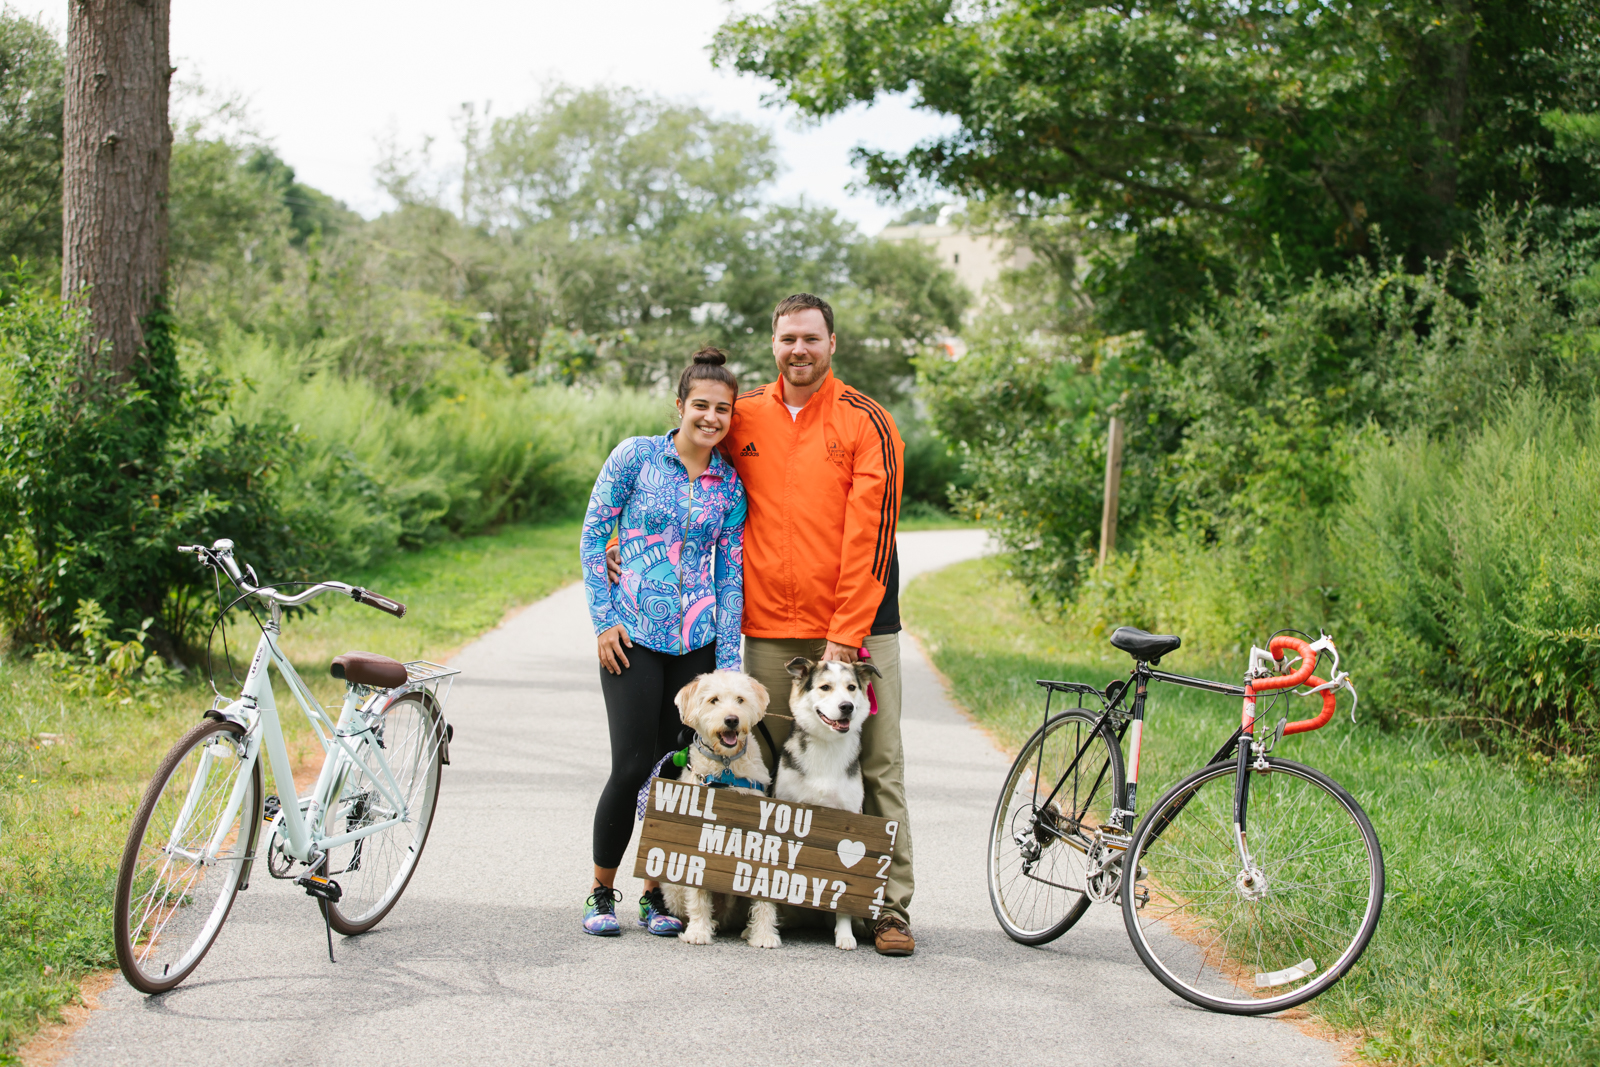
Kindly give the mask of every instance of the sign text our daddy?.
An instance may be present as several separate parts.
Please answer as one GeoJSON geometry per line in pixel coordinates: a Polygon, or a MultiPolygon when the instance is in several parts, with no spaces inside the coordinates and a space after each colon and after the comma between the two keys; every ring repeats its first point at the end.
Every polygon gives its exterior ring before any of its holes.
{"type": "Polygon", "coordinates": [[[876,919],[884,902],[884,888],[898,826],[897,822],[826,807],[783,801],[658,778],[650,782],[650,796],[636,860],[634,875],[706,890],[876,919]]]}

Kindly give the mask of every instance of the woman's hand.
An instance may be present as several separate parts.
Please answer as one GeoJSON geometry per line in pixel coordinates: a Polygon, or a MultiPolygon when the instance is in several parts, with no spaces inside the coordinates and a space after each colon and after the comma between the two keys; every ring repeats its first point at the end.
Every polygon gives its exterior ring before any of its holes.
{"type": "Polygon", "coordinates": [[[630,666],[629,660],[623,651],[623,647],[632,648],[632,643],[623,624],[617,624],[598,635],[598,656],[603,667],[610,673],[620,675],[623,669],[630,666]]]}

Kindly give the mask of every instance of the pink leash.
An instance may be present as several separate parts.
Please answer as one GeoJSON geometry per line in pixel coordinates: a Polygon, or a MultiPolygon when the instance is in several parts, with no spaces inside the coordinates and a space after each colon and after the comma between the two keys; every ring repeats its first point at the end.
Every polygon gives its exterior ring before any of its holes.
{"type": "MultiPolygon", "coordinates": [[[[878,705],[874,689],[871,683],[868,683],[867,690],[870,710],[868,715],[876,715],[878,712],[878,705]]],[[[871,654],[864,645],[858,649],[858,657],[863,660],[871,660],[871,654]]]]}

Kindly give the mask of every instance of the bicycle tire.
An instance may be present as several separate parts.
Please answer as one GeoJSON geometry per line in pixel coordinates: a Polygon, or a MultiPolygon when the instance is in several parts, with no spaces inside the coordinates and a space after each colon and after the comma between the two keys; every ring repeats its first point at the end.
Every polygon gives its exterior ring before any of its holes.
{"type": "Polygon", "coordinates": [[[1097,727],[1099,717],[1078,709],[1054,715],[1030,737],[1008,772],[992,820],[986,865],[991,903],[998,922],[1010,938],[1024,945],[1039,946],[1059,938],[1080,919],[1091,903],[1085,892],[1084,851],[1095,828],[1110,821],[1110,812],[1124,793],[1124,766],[1118,741],[1106,726],[1097,727]],[[1035,815],[1086,741],[1085,757],[1041,818],[1035,815]]]}
{"type": "Polygon", "coordinates": [[[1384,871],[1381,847],[1367,815],[1349,793],[1319,770],[1286,760],[1268,758],[1269,772],[1251,769],[1245,836],[1254,869],[1247,873],[1239,859],[1231,828],[1236,761],[1217,762],[1183,779],[1160,798],[1137,827],[1129,850],[1140,857],[1135,892],[1123,891],[1123,920],[1136,952],[1155,977],[1184,1000],[1219,1013],[1259,1016],[1308,1002],[1338,982],[1360,958],[1377,927],[1383,903],[1384,871]]]}
{"type": "Polygon", "coordinates": [[[240,759],[237,748],[246,731],[234,722],[206,720],[186,733],[164,757],[141,799],[120,861],[114,899],[114,942],[119,967],[130,985],[148,995],[169,991],[189,976],[209,952],[228,916],[253,857],[260,826],[263,797],[260,759],[240,759]],[[238,813],[228,826],[220,826],[239,773],[250,775],[238,813]],[[197,860],[209,842],[220,837],[224,848],[212,865],[197,860]],[[171,835],[191,795],[196,801],[176,843],[171,835]]]}
{"type": "MultiPolygon", "coordinates": [[[[330,850],[323,869],[342,886],[340,901],[324,905],[331,928],[346,936],[369,932],[389,913],[405,890],[426,845],[436,807],[441,774],[445,725],[440,709],[430,693],[409,693],[390,704],[372,738],[356,748],[359,755],[369,753],[374,742],[380,744],[396,783],[414,815],[412,823],[400,823],[347,845],[330,850]]],[[[389,818],[394,814],[373,776],[371,763],[363,762],[347,769],[326,823],[330,836],[389,818]]]]}

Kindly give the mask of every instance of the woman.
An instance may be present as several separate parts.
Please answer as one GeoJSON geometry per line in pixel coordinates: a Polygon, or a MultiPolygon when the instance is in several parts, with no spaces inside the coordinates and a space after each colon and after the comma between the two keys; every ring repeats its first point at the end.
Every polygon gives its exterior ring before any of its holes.
{"type": "MultiPolygon", "coordinates": [[[[700,349],[680,377],[677,393],[678,428],[660,437],[632,437],[618,445],[606,462],[591,494],[580,544],[586,594],[595,629],[611,741],[612,768],[595,813],[593,829],[594,880],[583,916],[584,931],[601,936],[618,936],[616,872],[633,830],[637,792],[654,765],[673,748],[681,725],[673,697],[694,677],[717,669],[740,669],[740,630],[743,606],[742,555],[745,491],[732,466],[716,449],[729,430],[738,385],[720,350],[700,349]],[[623,572],[615,586],[607,580],[606,544],[617,531],[623,572]]],[[[639,924],[653,934],[672,937],[684,928],[681,921],[667,914],[658,882],[647,880],[639,905],[639,924]]]]}

